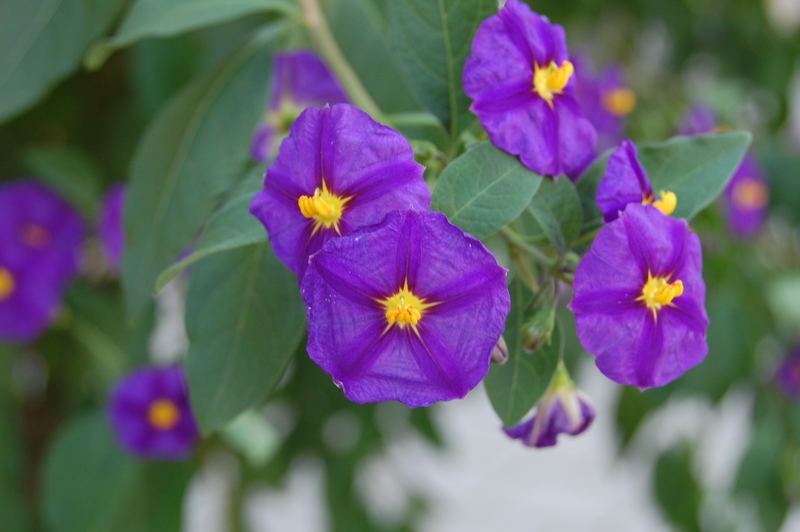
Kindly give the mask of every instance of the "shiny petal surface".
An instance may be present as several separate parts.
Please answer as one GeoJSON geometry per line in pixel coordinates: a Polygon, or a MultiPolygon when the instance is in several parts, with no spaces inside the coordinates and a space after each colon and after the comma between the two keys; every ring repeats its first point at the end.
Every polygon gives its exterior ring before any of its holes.
{"type": "Polygon", "coordinates": [[[645,197],[653,193],[649,179],[644,169],[639,162],[636,148],[632,141],[625,139],[609,158],[604,176],[597,187],[596,202],[604,216],[604,221],[609,222],[617,218],[618,214],[630,203],[641,203],[645,197]]]}

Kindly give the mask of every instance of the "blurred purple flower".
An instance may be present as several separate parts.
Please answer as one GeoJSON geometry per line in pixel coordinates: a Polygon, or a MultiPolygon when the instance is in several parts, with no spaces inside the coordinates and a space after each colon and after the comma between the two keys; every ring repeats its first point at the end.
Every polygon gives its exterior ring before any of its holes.
{"type": "Polygon", "coordinates": [[[472,44],[472,52],[466,63],[463,75],[464,90],[473,101],[471,109],[478,117],[495,146],[520,158],[524,165],[535,172],[556,177],[563,174],[575,179],[592,159],[596,140],[596,130],[584,116],[574,97],[574,83],[570,83],[574,68],[568,57],[563,27],[553,24],[518,0],[508,0],[499,13],[488,18],[480,26],[472,44]]]}
{"type": "Polygon", "coordinates": [[[439,213],[391,212],[380,225],[366,228],[349,236],[328,241],[320,252],[311,257],[301,292],[306,303],[309,328],[308,353],[334,380],[350,400],[360,403],[397,400],[410,407],[425,406],[440,401],[463,397],[484,378],[488,371],[492,353],[503,331],[510,303],[505,271],[481,242],[460,230],[439,213]]]}
{"type": "Polygon", "coordinates": [[[665,385],[702,361],[707,353],[706,331],[708,320],[704,305],[705,287],[702,275],[702,255],[699,237],[689,230],[686,221],[666,216],[650,205],[630,204],[617,219],[600,229],[589,252],[582,258],[574,277],[574,297],[569,306],[576,316],[577,333],[583,347],[597,358],[597,367],[609,378],[622,384],[637,386],[641,389],[665,385]]]}
{"type": "Polygon", "coordinates": [[[778,368],[775,377],[776,386],[787,396],[795,400],[800,400],[800,348],[795,348],[782,362],[778,368]]]}
{"type": "Polygon", "coordinates": [[[348,102],[348,98],[339,83],[324,63],[311,51],[299,50],[291,52],[276,54],[270,102],[268,112],[264,121],[259,125],[252,142],[251,151],[253,158],[260,162],[267,162],[275,152],[278,144],[287,134],[291,125],[305,107],[348,102]]]}
{"type": "Polygon", "coordinates": [[[307,265],[307,258],[332,237],[347,234],[363,226],[380,222],[388,212],[395,210],[426,210],[430,204],[430,192],[422,177],[424,168],[415,162],[412,148],[408,141],[395,131],[372,120],[366,113],[349,104],[336,104],[325,109],[307,108],[292,126],[290,135],[282,142],[279,155],[267,171],[263,190],[256,195],[249,211],[264,224],[278,258],[297,275],[300,281],[307,265]]]}
{"type": "Polygon", "coordinates": [[[101,210],[98,230],[103,246],[104,253],[107,261],[112,270],[118,271],[124,247],[125,237],[123,222],[123,211],[125,195],[125,184],[119,183],[112,186],[106,194],[104,198],[101,210]]]}
{"type": "Polygon", "coordinates": [[[538,448],[555,446],[559,434],[564,433],[574,436],[581,434],[590,426],[595,416],[595,412],[590,400],[582,391],[576,389],[564,367],[561,363],[548,390],[542,399],[538,402],[535,414],[532,418],[511,428],[503,428],[504,432],[511,438],[521,440],[524,445],[538,448]]]}
{"type": "Polygon", "coordinates": [[[162,368],[145,367],[134,370],[119,381],[110,400],[109,411],[111,423],[120,442],[128,451],[143,458],[171,460],[178,460],[186,457],[191,453],[198,438],[198,430],[189,404],[187,387],[182,369],[178,366],[162,368]]]}
{"type": "Polygon", "coordinates": [[[695,135],[713,132],[717,127],[716,118],[712,110],[707,106],[703,104],[695,104],[684,116],[679,126],[679,133],[683,135],[695,135]]]}
{"type": "Polygon", "coordinates": [[[609,158],[604,176],[598,186],[596,194],[596,202],[603,214],[605,222],[614,221],[629,203],[646,204],[651,204],[666,215],[672,214],[677,206],[677,196],[671,191],[660,191],[657,200],[646,172],[639,162],[636,146],[632,141],[625,139],[609,158]]]}
{"type": "Polygon", "coordinates": [[[754,156],[748,152],[724,191],[723,202],[725,208],[728,225],[739,238],[747,238],[756,234],[760,229],[766,217],[769,201],[769,189],[762,172],[754,156]]]}

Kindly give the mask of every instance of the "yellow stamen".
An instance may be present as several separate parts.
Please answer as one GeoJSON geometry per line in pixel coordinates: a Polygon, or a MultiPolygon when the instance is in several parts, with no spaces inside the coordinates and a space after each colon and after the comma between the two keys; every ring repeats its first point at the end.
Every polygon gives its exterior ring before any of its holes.
{"type": "Polygon", "coordinates": [[[738,207],[749,210],[753,210],[762,208],[768,203],[769,195],[768,189],[763,183],[751,178],[744,178],[735,184],[732,194],[732,198],[734,202],[738,207]]]}
{"type": "Polygon", "coordinates": [[[733,128],[727,125],[720,125],[715,127],[710,131],[714,133],[732,131],[733,128]]]}
{"type": "Polygon", "coordinates": [[[437,304],[435,303],[429,303],[423,298],[419,298],[409,289],[407,280],[405,280],[403,286],[393,295],[377,301],[385,308],[385,315],[387,322],[387,329],[393,325],[397,325],[402,329],[410,325],[416,333],[416,326],[422,318],[426,310],[437,304]]]}
{"type": "Polygon", "coordinates": [[[318,232],[322,228],[329,229],[333,228],[338,234],[341,234],[339,224],[346,205],[353,198],[337,196],[329,190],[324,180],[321,187],[316,189],[313,196],[309,196],[303,195],[298,198],[298,206],[303,216],[314,220],[314,226],[313,233],[318,232]]]}
{"type": "Polygon", "coordinates": [[[15,289],[16,285],[15,280],[13,276],[10,271],[0,266],[0,301],[6,299],[12,295],[15,289]]]}
{"type": "Polygon", "coordinates": [[[34,224],[27,224],[22,231],[22,241],[29,246],[37,248],[44,248],[51,242],[51,235],[49,231],[40,225],[34,224]]]}
{"type": "Polygon", "coordinates": [[[670,305],[673,300],[683,294],[684,288],[681,280],[677,280],[669,284],[669,277],[653,277],[651,272],[648,272],[648,278],[643,286],[641,294],[636,300],[644,302],[647,307],[653,313],[653,317],[657,318],[657,313],[664,305],[670,305]]]}
{"type": "Polygon", "coordinates": [[[675,211],[677,204],[677,195],[670,191],[659,191],[659,200],[656,200],[652,195],[648,195],[643,198],[642,205],[652,205],[666,215],[670,215],[675,211]]]}
{"type": "Polygon", "coordinates": [[[602,99],[602,103],[605,109],[610,113],[617,116],[627,115],[633,111],[636,105],[636,93],[629,88],[621,87],[609,91],[604,94],[602,99]]]}
{"type": "Polygon", "coordinates": [[[574,71],[574,65],[569,61],[564,61],[560,67],[556,65],[555,61],[551,61],[549,65],[541,67],[537,64],[534,65],[534,74],[533,87],[534,91],[552,107],[552,102],[554,95],[562,93],[574,71]]]}
{"type": "Polygon", "coordinates": [[[180,412],[174,401],[167,399],[160,399],[153,402],[150,406],[148,413],[148,421],[153,427],[159,430],[169,430],[175,427],[180,419],[180,412]]]}

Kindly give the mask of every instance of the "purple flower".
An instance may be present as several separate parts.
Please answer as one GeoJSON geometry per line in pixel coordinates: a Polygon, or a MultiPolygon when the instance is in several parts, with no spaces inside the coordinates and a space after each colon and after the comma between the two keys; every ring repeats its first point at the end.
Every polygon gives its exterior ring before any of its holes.
{"type": "Polygon", "coordinates": [[[659,191],[657,200],[648,177],[638,158],[636,147],[632,141],[625,139],[609,158],[604,176],[598,186],[596,194],[596,203],[603,213],[605,222],[610,222],[618,217],[628,204],[634,203],[647,205],[651,204],[666,215],[672,214],[677,206],[677,196],[671,191],[659,191]]]}
{"type": "Polygon", "coordinates": [[[104,198],[99,223],[98,229],[106,259],[112,270],[118,271],[125,241],[125,236],[123,224],[123,211],[125,195],[125,184],[118,183],[111,187],[104,198]]]}
{"type": "Polygon", "coordinates": [[[440,401],[463,397],[487,375],[493,350],[503,331],[510,303],[505,271],[481,242],[453,226],[441,213],[404,211],[390,213],[381,224],[366,228],[349,236],[328,241],[322,250],[311,257],[301,292],[306,303],[309,328],[308,353],[334,380],[350,400],[360,403],[397,400],[411,407],[424,406],[440,401]]]}
{"type": "Polygon", "coordinates": [[[493,143],[499,148],[520,158],[524,165],[535,172],[556,177],[563,174],[576,178],[592,159],[596,140],[595,128],[584,116],[574,97],[573,64],[569,61],[563,27],[553,24],[518,0],[509,0],[499,13],[488,18],[480,26],[472,44],[472,55],[467,59],[463,75],[464,90],[473,101],[471,109],[478,117],[493,143]]]}
{"type": "Polygon", "coordinates": [[[25,267],[34,262],[44,262],[57,270],[56,278],[62,283],[66,283],[77,273],[80,261],[81,244],[84,237],[84,224],[77,212],[52,190],[32,180],[19,180],[0,186],[0,242],[4,251],[3,258],[7,266],[15,270],[25,267]]]}
{"type": "Polygon", "coordinates": [[[182,459],[190,454],[198,438],[198,429],[188,401],[188,391],[183,372],[179,365],[165,368],[144,367],[133,371],[121,379],[113,393],[109,408],[110,419],[115,432],[122,445],[130,452],[144,458],[172,460],[182,459]]]}
{"type": "Polygon", "coordinates": [[[531,419],[511,428],[503,428],[504,432],[511,438],[521,440],[524,445],[538,448],[555,446],[559,434],[564,433],[574,436],[581,434],[590,426],[595,416],[595,412],[588,397],[582,392],[576,389],[564,367],[560,364],[551,384],[544,397],[538,402],[535,415],[531,419]]]}
{"type": "Polygon", "coordinates": [[[787,356],[780,365],[775,376],[775,382],[779,389],[788,397],[795,400],[800,400],[800,348],[795,348],[794,351],[787,356]]]}
{"type": "Polygon", "coordinates": [[[723,198],[728,225],[739,238],[745,238],[755,235],[760,229],[767,214],[769,199],[769,190],[760,168],[755,158],[748,152],[725,190],[723,198]]]}
{"type": "Polygon", "coordinates": [[[267,171],[263,190],[255,196],[249,211],[266,226],[275,254],[301,279],[307,264],[307,258],[332,237],[345,235],[362,226],[378,223],[392,210],[426,210],[430,204],[430,192],[422,177],[424,168],[415,162],[413,151],[408,141],[395,131],[374,121],[364,112],[349,104],[337,104],[326,109],[307,108],[292,126],[290,135],[281,144],[279,155],[267,171]]]}
{"type": "Polygon", "coordinates": [[[708,106],[701,104],[695,104],[684,116],[680,124],[679,129],[680,134],[685,135],[695,135],[707,133],[717,130],[716,118],[713,112],[708,106]]]}
{"type": "Polygon", "coordinates": [[[629,204],[616,220],[601,228],[588,253],[582,258],[574,277],[574,296],[570,306],[576,317],[577,334],[583,347],[597,358],[597,366],[607,377],[619,383],[646,388],[667,384],[703,360],[707,352],[706,333],[708,318],[704,307],[705,287],[702,275],[702,255],[699,237],[689,230],[686,221],[667,217],[657,209],[649,205],[629,204]]]}
{"type": "Polygon", "coordinates": [[[305,107],[348,102],[348,98],[338,82],[328,68],[314,53],[304,50],[276,54],[271,98],[268,112],[265,119],[259,126],[252,141],[251,150],[252,157],[260,162],[267,162],[272,156],[279,142],[288,132],[291,125],[305,107]]]}

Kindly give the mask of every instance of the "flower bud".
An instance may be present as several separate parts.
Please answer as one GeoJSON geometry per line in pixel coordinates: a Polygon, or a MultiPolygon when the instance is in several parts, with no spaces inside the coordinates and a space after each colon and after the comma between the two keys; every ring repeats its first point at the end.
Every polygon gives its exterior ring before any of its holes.
{"type": "Polygon", "coordinates": [[[554,326],[555,320],[554,308],[545,308],[537,311],[523,327],[522,336],[522,346],[525,351],[529,353],[533,353],[543,346],[549,343],[554,326]]]}
{"type": "Polygon", "coordinates": [[[491,356],[492,362],[501,365],[506,363],[509,357],[507,344],[503,336],[501,335],[497,343],[493,349],[491,356]]]}

